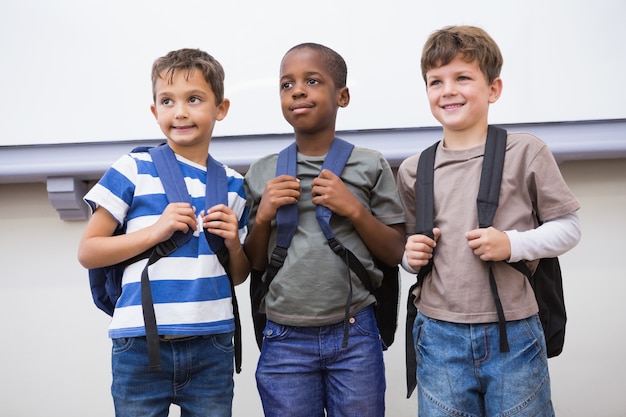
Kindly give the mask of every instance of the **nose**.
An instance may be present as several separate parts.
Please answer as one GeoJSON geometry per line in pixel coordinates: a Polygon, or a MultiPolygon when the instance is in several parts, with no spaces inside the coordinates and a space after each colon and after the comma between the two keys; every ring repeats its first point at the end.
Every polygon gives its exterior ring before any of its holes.
{"type": "Polygon", "coordinates": [[[303,84],[299,82],[294,84],[292,91],[292,97],[295,98],[305,97],[306,95],[306,90],[303,85],[303,84]]]}
{"type": "Polygon", "coordinates": [[[449,82],[443,84],[443,95],[446,96],[456,95],[457,93],[456,84],[454,83],[449,82]]]}
{"type": "Polygon", "coordinates": [[[175,105],[174,114],[175,118],[178,119],[182,119],[187,118],[188,115],[186,103],[184,102],[179,102],[175,105]]]}

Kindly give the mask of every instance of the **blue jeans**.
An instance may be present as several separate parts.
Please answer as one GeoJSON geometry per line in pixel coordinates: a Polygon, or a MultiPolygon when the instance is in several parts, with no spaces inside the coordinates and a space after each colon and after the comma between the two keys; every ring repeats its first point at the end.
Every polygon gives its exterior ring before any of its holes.
{"type": "Polygon", "coordinates": [[[507,322],[507,329],[510,352],[502,354],[499,350],[499,332],[497,323],[479,324],[460,324],[435,320],[418,313],[413,328],[414,345],[417,353],[418,415],[431,417],[458,416],[476,417],[481,416],[513,416],[517,417],[536,416],[553,416],[545,341],[540,321],[537,315],[523,320],[507,322]]]}
{"type": "Polygon", "coordinates": [[[266,417],[323,417],[325,409],[328,417],[350,416],[359,417],[384,417],[384,396],[386,387],[382,345],[372,308],[368,307],[350,318],[348,347],[342,349],[343,323],[319,327],[297,327],[281,325],[268,320],[256,373],[257,385],[266,417]]]}
{"type": "Polygon", "coordinates": [[[232,413],[234,359],[233,332],[160,342],[161,362],[162,371],[149,371],[146,337],[120,338],[112,339],[112,366],[113,380],[111,389],[114,402],[116,417],[148,417],[167,416],[171,403],[181,406],[181,417],[230,417],[232,413]]]}

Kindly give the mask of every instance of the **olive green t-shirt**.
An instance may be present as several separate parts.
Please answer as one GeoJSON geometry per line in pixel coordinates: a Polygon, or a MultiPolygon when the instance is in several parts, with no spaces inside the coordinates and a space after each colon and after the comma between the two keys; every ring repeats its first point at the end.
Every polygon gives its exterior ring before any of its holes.
{"type": "MultiPolygon", "coordinates": [[[[375,299],[361,283],[359,279],[330,248],[315,216],[315,206],[312,202],[311,183],[319,174],[325,157],[312,157],[297,153],[297,176],[301,183],[301,198],[298,204],[298,226],[292,241],[284,264],[271,283],[265,302],[265,309],[268,319],[284,325],[299,326],[322,326],[341,322],[344,318],[350,282],[353,290],[351,309],[352,315],[373,303],[375,299]]],[[[355,146],[340,177],[350,192],[382,222],[387,225],[404,223],[404,213],[398,194],[393,174],[388,163],[379,152],[355,146]]],[[[367,270],[374,285],[379,286],[382,279],[382,272],[374,266],[372,256],[352,224],[347,218],[333,214],[330,225],[337,239],[348,249],[354,253],[367,270]]],[[[255,161],[246,173],[244,185],[250,210],[249,223],[253,228],[257,209],[267,181],[275,177],[277,154],[272,154],[255,161]]],[[[276,245],[276,225],[274,220],[268,250],[268,258],[276,245]]]]}

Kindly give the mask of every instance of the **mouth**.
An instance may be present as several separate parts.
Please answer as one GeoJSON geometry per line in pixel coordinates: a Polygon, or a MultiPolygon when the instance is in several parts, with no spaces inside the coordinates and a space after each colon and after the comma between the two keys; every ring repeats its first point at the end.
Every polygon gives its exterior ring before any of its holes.
{"type": "Polygon", "coordinates": [[[441,105],[440,107],[444,110],[448,111],[455,110],[464,106],[464,104],[460,103],[453,103],[451,104],[441,105]]]}
{"type": "Polygon", "coordinates": [[[310,109],[314,107],[314,105],[309,103],[297,103],[291,106],[290,106],[289,110],[296,114],[301,114],[306,113],[310,109]]]}
{"type": "Polygon", "coordinates": [[[179,131],[185,131],[190,130],[194,128],[194,125],[186,125],[182,126],[171,126],[172,130],[179,131]]]}

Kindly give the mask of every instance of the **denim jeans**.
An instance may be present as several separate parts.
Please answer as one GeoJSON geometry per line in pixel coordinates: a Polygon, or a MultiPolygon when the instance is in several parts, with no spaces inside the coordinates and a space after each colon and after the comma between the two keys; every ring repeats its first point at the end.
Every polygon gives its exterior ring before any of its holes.
{"type": "Polygon", "coordinates": [[[234,359],[233,332],[185,339],[176,339],[160,342],[161,360],[162,371],[149,371],[146,337],[120,338],[112,339],[112,364],[113,380],[111,389],[114,402],[116,417],[148,417],[167,416],[171,403],[181,406],[181,417],[230,417],[232,413],[234,359]]]}
{"type": "Polygon", "coordinates": [[[268,320],[264,333],[264,339],[256,373],[257,385],[266,417],[338,417],[343,416],[366,417],[384,417],[384,396],[386,388],[382,346],[372,308],[368,307],[350,318],[348,347],[342,349],[343,323],[319,327],[297,327],[281,325],[268,320]]]}
{"type": "Polygon", "coordinates": [[[513,416],[517,417],[536,416],[553,416],[545,340],[538,315],[523,320],[507,322],[507,329],[510,352],[502,354],[499,350],[499,332],[497,323],[481,324],[460,324],[435,320],[418,313],[413,328],[414,343],[417,355],[418,415],[430,417],[457,416],[477,417],[482,416],[513,416]]]}

